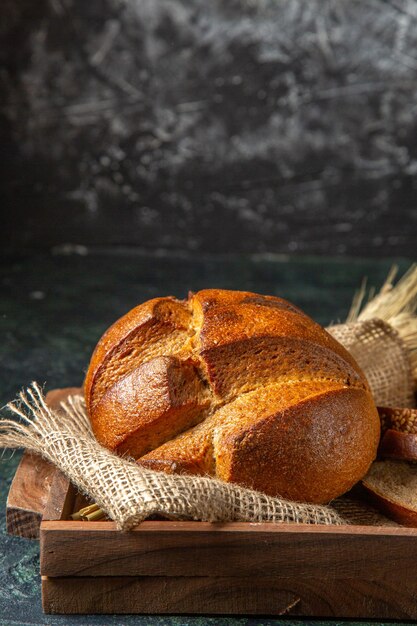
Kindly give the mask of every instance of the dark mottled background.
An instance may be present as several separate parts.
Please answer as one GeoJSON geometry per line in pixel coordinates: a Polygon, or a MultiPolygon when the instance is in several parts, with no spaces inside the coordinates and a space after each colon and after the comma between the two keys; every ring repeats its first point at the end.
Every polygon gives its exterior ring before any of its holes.
{"type": "Polygon", "coordinates": [[[1,190],[3,250],[44,249],[68,244],[84,246],[136,246],[149,251],[159,249],[210,252],[262,252],[414,257],[417,216],[417,2],[409,0],[209,0],[2,0],[0,25],[1,171],[3,180],[1,190]]]}
{"type": "MultiPolygon", "coordinates": [[[[416,256],[417,208],[417,0],[0,0],[0,243],[5,262],[0,268],[0,400],[3,405],[34,378],[47,388],[80,384],[94,345],[107,326],[137,303],[168,292],[183,298],[187,290],[208,287],[246,289],[288,297],[323,324],[345,318],[353,294],[364,275],[378,288],[395,257],[402,273],[416,256]]],[[[143,624],[147,626],[284,625],[284,621],[266,618],[127,616],[44,616],[40,605],[39,545],[5,535],[5,499],[18,459],[0,451],[0,626],[31,624],[143,624]]]]}

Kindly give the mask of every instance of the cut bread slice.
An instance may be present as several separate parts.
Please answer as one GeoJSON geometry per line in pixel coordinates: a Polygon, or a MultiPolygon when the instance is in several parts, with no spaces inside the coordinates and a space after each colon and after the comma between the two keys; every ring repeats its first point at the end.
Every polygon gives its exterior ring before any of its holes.
{"type": "Polygon", "coordinates": [[[383,513],[400,524],[411,527],[417,527],[417,465],[402,461],[387,460],[374,462],[369,471],[362,482],[372,501],[383,513]]]}
{"type": "Polygon", "coordinates": [[[410,408],[378,407],[378,411],[381,422],[381,439],[378,451],[378,458],[390,458],[408,461],[417,461],[417,409],[410,408]]]}
{"type": "Polygon", "coordinates": [[[402,432],[392,429],[388,429],[382,436],[378,451],[378,458],[389,458],[408,461],[417,461],[417,434],[402,432]]]}

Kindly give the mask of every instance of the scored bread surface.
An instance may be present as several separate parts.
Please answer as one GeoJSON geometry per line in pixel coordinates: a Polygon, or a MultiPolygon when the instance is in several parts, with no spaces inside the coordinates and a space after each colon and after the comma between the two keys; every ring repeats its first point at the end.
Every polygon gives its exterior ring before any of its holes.
{"type": "Polygon", "coordinates": [[[157,298],[135,308],[115,323],[101,339],[92,357],[85,381],[86,403],[95,435],[102,444],[118,453],[125,453],[137,459],[140,464],[157,470],[212,475],[268,493],[299,501],[326,502],[346,491],[365,474],[375,456],[379,437],[379,419],[364,375],[349,353],[322,328],[296,307],[280,298],[251,293],[221,290],[205,290],[189,296],[186,302],[172,298],[157,298]]]}

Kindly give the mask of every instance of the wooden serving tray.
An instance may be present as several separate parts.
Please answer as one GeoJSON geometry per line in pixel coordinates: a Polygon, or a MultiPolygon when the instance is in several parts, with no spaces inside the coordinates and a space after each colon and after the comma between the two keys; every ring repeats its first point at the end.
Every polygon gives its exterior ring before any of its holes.
{"type": "MultiPolygon", "coordinates": [[[[91,613],[248,614],[259,614],[346,618],[417,619],[417,529],[361,526],[318,526],[283,524],[223,523],[147,521],[128,532],[119,532],[111,521],[77,522],[71,520],[70,515],[86,503],[63,474],[37,457],[25,454],[17,471],[9,493],[7,517],[8,532],[33,537],[40,533],[42,593],[43,610],[47,613],[84,614],[91,613]]],[[[56,391],[48,395],[47,401],[51,406],[75,390],[56,391]]]]}

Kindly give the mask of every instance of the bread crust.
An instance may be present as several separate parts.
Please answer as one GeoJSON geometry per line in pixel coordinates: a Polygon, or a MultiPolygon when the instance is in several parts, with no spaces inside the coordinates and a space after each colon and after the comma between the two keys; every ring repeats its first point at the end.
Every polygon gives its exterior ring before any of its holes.
{"type": "Polygon", "coordinates": [[[412,527],[417,526],[417,499],[416,495],[417,483],[417,465],[403,460],[392,460],[388,459],[376,461],[361,482],[372,503],[390,518],[401,524],[412,527]]]}
{"type": "Polygon", "coordinates": [[[362,481],[362,484],[369,497],[371,502],[384,514],[391,519],[402,525],[409,527],[417,527],[417,511],[411,509],[404,506],[399,503],[394,501],[381,492],[376,490],[365,482],[367,481],[362,481]]]}
{"type": "Polygon", "coordinates": [[[193,296],[190,303],[199,322],[200,330],[195,341],[204,358],[213,350],[217,350],[224,346],[235,346],[246,340],[252,340],[263,337],[299,340],[328,351],[333,356],[338,355],[347,370],[347,364],[356,373],[362,384],[367,385],[366,379],[359,366],[347,350],[319,325],[298,308],[281,298],[250,293],[211,289],[201,291],[193,296]]]}
{"type": "Polygon", "coordinates": [[[117,381],[103,396],[94,411],[93,431],[97,439],[106,447],[118,453],[126,453],[137,458],[158,447],[184,430],[193,426],[204,418],[204,409],[209,405],[209,399],[196,370],[191,362],[181,360],[175,357],[157,357],[143,364],[117,381]]]}
{"type": "Polygon", "coordinates": [[[95,396],[95,388],[100,375],[105,375],[110,359],[122,350],[124,345],[128,349],[129,340],[137,344],[145,338],[149,338],[159,331],[167,335],[177,329],[187,331],[190,317],[189,309],[182,302],[177,300],[172,296],[160,298],[154,298],[134,308],[111,325],[100,339],[92,355],[84,383],[84,394],[88,410],[91,416],[94,404],[100,400],[101,394],[97,400],[95,396]],[[170,307],[174,308],[176,316],[170,314],[170,307]],[[143,337],[139,336],[142,331],[143,337]]]}
{"type": "Polygon", "coordinates": [[[381,439],[378,451],[378,456],[382,458],[390,458],[411,461],[417,461],[417,434],[402,432],[392,429],[387,429],[381,439]]]}
{"type": "Polygon", "coordinates": [[[341,494],[362,478],[375,456],[379,438],[379,420],[365,376],[349,353],[322,328],[296,307],[280,298],[245,292],[210,289],[191,294],[187,303],[171,297],[154,299],[135,308],[115,323],[101,339],[92,357],[85,383],[86,402],[94,432],[100,442],[116,452],[133,455],[143,466],[169,471],[216,475],[223,480],[238,482],[267,493],[303,501],[325,502],[341,494]],[[168,389],[181,387],[181,376],[175,376],[186,362],[190,369],[183,379],[187,392],[175,403],[168,389]],[[239,403],[247,407],[240,414],[239,403]],[[178,359],[175,368],[170,358],[178,359]]]}
{"type": "Polygon", "coordinates": [[[327,502],[348,490],[367,472],[375,456],[368,451],[373,449],[379,434],[379,418],[375,408],[370,406],[365,390],[342,387],[337,383],[322,382],[318,383],[292,383],[291,394],[285,385],[273,385],[262,393],[256,390],[222,407],[206,421],[139,459],[138,463],[151,469],[199,474],[211,474],[222,480],[238,483],[269,495],[277,495],[291,500],[318,503],[327,502]],[[247,414],[256,403],[256,415],[247,414]],[[364,416],[368,428],[362,427],[364,416]]]}
{"type": "Polygon", "coordinates": [[[324,503],[349,490],[357,481],[358,477],[366,474],[374,458],[372,451],[379,436],[379,420],[376,410],[370,405],[367,393],[362,389],[340,388],[320,392],[254,423],[250,426],[238,427],[225,437],[221,436],[218,441],[217,476],[229,482],[236,482],[271,495],[279,495],[290,500],[324,503]],[[257,466],[256,473],[251,470],[257,466]]]}
{"type": "Polygon", "coordinates": [[[401,407],[385,407],[379,406],[377,407],[381,422],[382,433],[389,429],[393,429],[396,431],[413,434],[417,434],[417,408],[401,407]]]}

